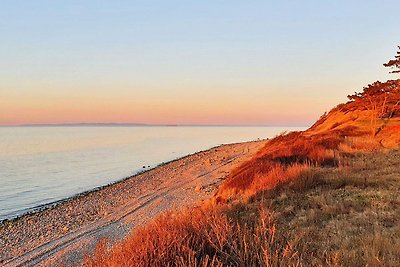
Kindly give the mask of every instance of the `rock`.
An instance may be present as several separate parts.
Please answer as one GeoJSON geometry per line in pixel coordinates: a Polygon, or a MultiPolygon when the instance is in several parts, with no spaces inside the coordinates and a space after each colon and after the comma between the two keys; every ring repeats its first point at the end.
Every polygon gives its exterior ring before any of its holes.
{"type": "Polygon", "coordinates": [[[202,190],[202,187],[200,186],[196,186],[194,190],[196,192],[198,192],[202,190]]]}

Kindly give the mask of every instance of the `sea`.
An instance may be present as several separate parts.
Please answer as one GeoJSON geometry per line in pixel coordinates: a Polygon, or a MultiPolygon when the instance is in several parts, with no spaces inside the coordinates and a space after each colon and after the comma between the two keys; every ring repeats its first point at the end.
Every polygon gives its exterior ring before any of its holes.
{"type": "Polygon", "coordinates": [[[223,144],[257,140],[269,138],[286,131],[303,130],[303,127],[251,127],[173,126],[48,126],[20,127],[0,127],[0,221],[17,217],[29,212],[35,211],[74,196],[120,180],[169,161],[223,144]]]}

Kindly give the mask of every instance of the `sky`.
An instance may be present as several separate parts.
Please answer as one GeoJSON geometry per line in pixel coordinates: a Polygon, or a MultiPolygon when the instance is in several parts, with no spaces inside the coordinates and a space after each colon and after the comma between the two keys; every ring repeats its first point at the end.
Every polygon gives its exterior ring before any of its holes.
{"type": "Polygon", "coordinates": [[[377,80],[396,79],[381,65],[393,57],[400,42],[400,29],[398,19],[399,1],[351,1],[272,1],[204,0],[200,1],[152,0],[141,1],[21,0],[1,0],[0,5],[0,125],[63,123],[113,123],[259,125],[306,126],[312,124],[320,115],[346,100],[346,96],[377,80]]]}

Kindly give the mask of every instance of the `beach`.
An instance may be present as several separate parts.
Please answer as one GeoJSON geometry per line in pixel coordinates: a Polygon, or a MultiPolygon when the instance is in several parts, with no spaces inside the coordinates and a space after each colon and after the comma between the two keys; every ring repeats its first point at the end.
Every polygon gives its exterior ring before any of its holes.
{"type": "Polygon", "coordinates": [[[123,238],[136,227],[144,224],[163,212],[170,210],[194,206],[211,197],[220,184],[227,176],[231,170],[250,158],[261,148],[265,145],[266,141],[257,141],[224,145],[190,155],[159,166],[153,169],[113,184],[80,195],[38,212],[25,215],[17,219],[3,222],[0,226],[0,264],[7,266],[55,266],[63,264],[67,266],[78,266],[82,264],[84,255],[93,251],[98,241],[105,238],[111,243],[123,238]]]}

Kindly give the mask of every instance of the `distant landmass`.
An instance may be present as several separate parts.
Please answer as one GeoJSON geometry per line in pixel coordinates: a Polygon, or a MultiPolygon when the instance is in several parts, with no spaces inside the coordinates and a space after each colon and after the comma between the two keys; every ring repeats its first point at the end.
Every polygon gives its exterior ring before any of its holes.
{"type": "Polygon", "coordinates": [[[100,126],[105,127],[126,126],[165,126],[163,125],[156,125],[141,123],[57,123],[53,124],[49,123],[51,124],[25,124],[17,125],[15,126],[24,127],[64,127],[62,126],[69,127],[80,127],[84,126],[89,127],[95,127],[100,126]]]}
{"type": "Polygon", "coordinates": [[[46,124],[29,124],[7,125],[0,125],[0,127],[289,127],[309,127],[306,125],[245,125],[223,124],[157,124],[135,123],[50,123],[46,124]]]}

